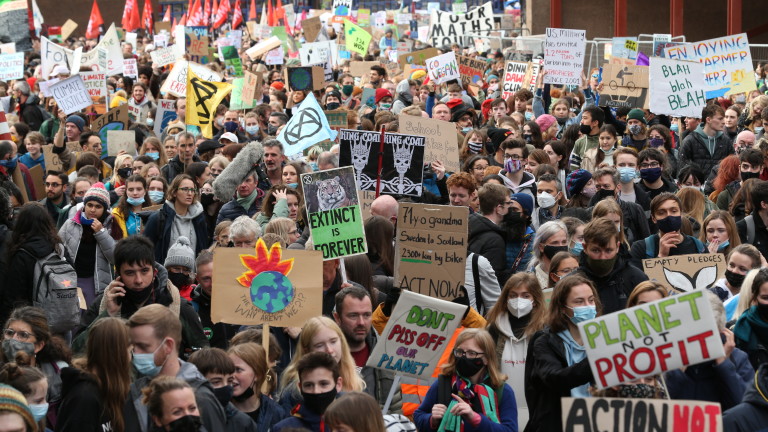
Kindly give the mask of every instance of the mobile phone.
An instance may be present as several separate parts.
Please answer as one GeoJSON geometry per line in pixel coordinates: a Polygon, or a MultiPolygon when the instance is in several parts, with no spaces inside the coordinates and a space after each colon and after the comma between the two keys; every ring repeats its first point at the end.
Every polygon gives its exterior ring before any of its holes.
{"type": "MultiPolygon", "coordinates": [[[[116,304],[120,306],[122,305],[123,298],[121,295],[120,297],[116,297],[114,301],[115,301],[116,304]]],[[[115,280],[119,280],[122,278],[119,276],[117,276],[115,280]]]]}

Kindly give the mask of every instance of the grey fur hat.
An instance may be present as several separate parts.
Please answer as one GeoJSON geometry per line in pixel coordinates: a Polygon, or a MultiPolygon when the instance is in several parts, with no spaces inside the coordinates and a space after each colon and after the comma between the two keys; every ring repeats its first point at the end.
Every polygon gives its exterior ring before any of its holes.
{"type": "Polygon", "coordinates": [[[213,183],[214,193],[219,200],[226,203],[232,199],[239,184],[249,175],[255,171],[255,167],[262,162],[263,150],[262,146],[259,142],[253,141],[243,147],[230,164],[218,175],[213,183]]]}

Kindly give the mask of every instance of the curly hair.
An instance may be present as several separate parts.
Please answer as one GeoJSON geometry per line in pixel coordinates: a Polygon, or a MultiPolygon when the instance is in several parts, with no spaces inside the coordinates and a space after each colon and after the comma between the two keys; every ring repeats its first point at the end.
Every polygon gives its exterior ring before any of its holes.
{"type": "Polygon", "coordinates": [[[446,184],[446,188],[454,187],[458,187],[465,188],[470,194],[474,192],[477,188],[477,184],[473,176],[466,172],[460,172],[452,175],[447,179],[446,184]]]}

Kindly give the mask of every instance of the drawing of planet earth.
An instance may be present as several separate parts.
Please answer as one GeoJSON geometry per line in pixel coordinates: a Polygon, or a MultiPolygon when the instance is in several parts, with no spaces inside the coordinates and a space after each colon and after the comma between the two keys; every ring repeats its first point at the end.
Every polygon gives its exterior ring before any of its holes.
{"type": "Polygon", "coordinates": [[[273,271],[265,271],[256,276],[251,282],[250,293],[253,305],[269,313],[275,313],[284,310],[292,301],[296,292],[290,281],[286,276],[279,272],[273,271]]]}

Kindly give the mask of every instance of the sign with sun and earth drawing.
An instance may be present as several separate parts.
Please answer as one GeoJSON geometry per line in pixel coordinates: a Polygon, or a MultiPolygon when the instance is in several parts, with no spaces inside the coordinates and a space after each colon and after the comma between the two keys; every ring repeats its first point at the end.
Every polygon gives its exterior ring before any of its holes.
{"type": "Polygon", "coordinates": [[[254,250],[243,248],[219,248],[215,250],[211,315],[212,321],[243,325],[267,324],[278,326],[294,326],[301,327],[310,317],[322,315],[322,253],[318,251],[283,250],[278,242],[269,247],[259,238],[254,250]],[[298,267],[302,271],[294,271],[298,267]]]}

